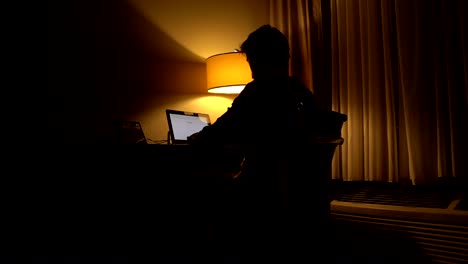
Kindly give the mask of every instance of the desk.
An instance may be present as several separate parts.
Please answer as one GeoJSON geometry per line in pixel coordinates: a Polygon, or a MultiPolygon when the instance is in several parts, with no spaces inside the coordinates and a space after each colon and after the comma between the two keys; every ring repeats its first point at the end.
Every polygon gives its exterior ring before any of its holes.
{"type": "Polygon", "coordinates": [[[39,255],[128,255],[179,256],[192,253],[195,249],[203,246],[202,236],[207,234],[208,219],[216,213],[209,210],[214,207],[213,202],[221,201],[217,195],[222,193],[223,183],[222,176],[217,174],[224,165],[216,162],[236,157],[235,152],[210,153],[210,149],[197,149],[190,146],[158,145],[133,145],[129,146],[72,146],[50,147],[47,153],[37,157],[38,166],[34,166],[32,199],[34,228],[33,243],[39,255]],[[216,157],[215,161],[210,159],[216,157]]]}

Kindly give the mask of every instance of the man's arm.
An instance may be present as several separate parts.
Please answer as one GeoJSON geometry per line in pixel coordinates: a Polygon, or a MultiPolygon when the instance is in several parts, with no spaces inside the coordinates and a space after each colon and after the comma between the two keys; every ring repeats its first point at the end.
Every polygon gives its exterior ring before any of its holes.
{"type": "Polygon", "coordinates": [[[218,118],[212,125],[204,127],[200,132],[195,133],[187,138],[190,144],[231,144],[234,142],[238,141],[240,134],[238,133],[244,129],[243,125],[249,112],[253,86],[252,84],[248,84],[244,89],[234,100],[232,104],[223,115],[218,118]]]}

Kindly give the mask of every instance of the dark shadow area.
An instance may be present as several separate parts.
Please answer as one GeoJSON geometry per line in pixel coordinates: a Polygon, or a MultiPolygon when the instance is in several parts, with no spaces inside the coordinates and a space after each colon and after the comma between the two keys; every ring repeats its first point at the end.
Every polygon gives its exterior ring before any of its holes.
{"type": "Polygon", "coordinates": [[[193,258],[196,250],[205,251],[208,243],[211,223],[220,211],[212,204],[222,200],[217,199],[223,185],[223,178],[219,176],[219,166],[225,166],[224,160],[232,159],[230,152],[211,159],[217,165],[208,167],[206,163],[210,153],[196,152],[184,146],[168,148],[167,144],[154,148],[154,145],[100,146],[49,147],[49,153],[36,159],[33,170],[38,176],[32,180],[32,226],[28,235],[32,258],[38,263],[56,263],[63,261],[70,263],[94,263],[99,260],[103,263],[123,263],[139,263],[148,262],[159,263],[164,259],[170,263],[179,263],[183,260],[193,258]]]}
{"type": "Polygon", "coordinates": [[[466,196],[462,198],[455,208],[455,210],[461,210],[468,211],[468,203],[467,199],[468,199],[466,196]]]}
{"type": "Polygon", "coordinates": [[[386,263],[390,264],[399,263],[405,263],[412,264],[417,263],[426,264],[433,263],[430,257],[427,256],[416,242],[411,239],[407,234],[395,232],[390,232],[371,228],[365,224],[353,223],[349,222],[335,221],[335,240],[333,241],[334,249],[331,253],[337,259],[337,263],[386,263]]]}
{"type": "MultiPolygon", "coordinates": [[[[224,170],[236,164],[238,157],[236,153],[227,151],[222,155],[213,157],[209,152],[192,149],[183,146],[127,145],[129,146],[83,147],[68,148],[58,147],[49,147],[49,154],[37,159],[33,167],[36,176],[32,181],[32,227],[28,243],[32,246],[31,263],[194,263],[243,263],[251,257],[240,254],[240,247],[249,240],[241,235],[249,231],[247,223],[252,219],[252,214],[247,214],[238,208],[238,183],[220,176],[224,170]],[[213,165],[207,167],[207,159],[213,165]],[[236,161],[231,164],[227,160],[236,161]]],[[[289,245],[310,247],[309,260],[322,263],[431,263],[416,244],[403,232],[384,232],[364,224],[336,220],[328,229],[318,221],[314,213],[304,217],[313,229],[323,229],[321,241],[315,237],[311,240],[296,238],[283,240],[289,245]]],[[[258,244],[258,252],[272,252],[261,259],[278,260],[274,245],[258,244]]],[[[313,231],[300,230],[303,235],[313,231]]],[[[278,235],[278,229],[269,234],[278,235]]]]}

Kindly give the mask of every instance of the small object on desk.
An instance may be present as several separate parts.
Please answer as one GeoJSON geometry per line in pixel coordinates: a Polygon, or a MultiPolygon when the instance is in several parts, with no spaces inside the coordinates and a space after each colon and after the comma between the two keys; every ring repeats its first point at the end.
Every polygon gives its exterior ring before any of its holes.
{"type": "Polygon", "coordinates": [[[118,120],[113,122],[114,142],[117,144],[147,144],[147,141],[139,121],[124,121],[118,120]]]}

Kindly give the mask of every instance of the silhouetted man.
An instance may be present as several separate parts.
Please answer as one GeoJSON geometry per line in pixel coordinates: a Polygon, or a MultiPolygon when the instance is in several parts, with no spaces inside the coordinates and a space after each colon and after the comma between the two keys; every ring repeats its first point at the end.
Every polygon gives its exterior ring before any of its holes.
{"type": "Polygon", "coordinates": [[[251,69],[253,79],[234,100],[231,106],[216,122],[188,138],[190,143],[197,146],[228,145],[235,146],[243,154],[244,158],[239,175],[236,180],[239,184],[238,207],[230,208],[232,224],[228,227],[232,232],[225,233],[227,241],[237,241],[232,245],[222,245],[233,248],[235,252],[245,252],[250,260],[253,254],[262,259],[269,257],[277,260],[283,255],[302,257],[298,252],[306,252],[301,247],[306,245],[306,241],[293,239],[301,243],[293,243],[291,234],[311,234],[304,229],[313,223],[300,223],[307,220],[303,216],[307,214],[316,214],[315,221],[322,215],[326,218],[327,209],[318,209],[321,202],[325,208],[329,203],[323,196],[323,181],[311,178],[307,155],[302,153],[305,149],[305,140],[318,133],[314,123],[314,118],[320,111],[316,106],[313,93],[297,80],[289,75],[290,50],[287,38],[276,28],[265,24],[250,34],[240,47],[240,52],[244,53],[251,69]]]}

